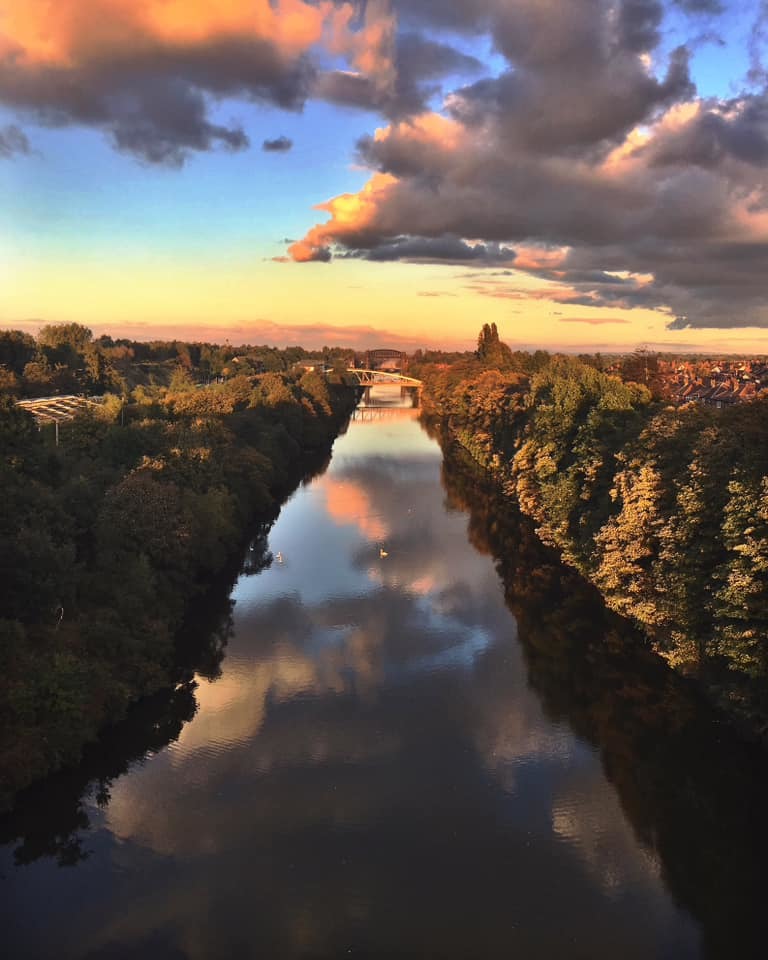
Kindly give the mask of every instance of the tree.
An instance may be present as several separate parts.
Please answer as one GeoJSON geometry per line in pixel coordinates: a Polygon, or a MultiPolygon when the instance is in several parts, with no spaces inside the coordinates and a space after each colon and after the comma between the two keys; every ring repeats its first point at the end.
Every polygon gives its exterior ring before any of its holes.
{"type": "Polygon", "coordinates": [[[21,331],[13,330],[0,331],[0,367],[4,367],[18,375],[22,373],[26,364],[32,361],[36,352],[36,345],[32,336],[21,331]]]}
{"type": "Polygon", "coordinates": [[[659,534],[663,521],[660,511],[663,490],[658,471],[650,463],[630,464],[617,474],[612,496],[620,506],[618,513],[608,521],[595,539],[600,556],[600,563],[595,575],[596,582],[606,596],[610,606],[621,613],[633,616],[645,624],[657,624],[662,620],[657,599],[657,585],[653,575],[653,565],[659,550],[659,534]]]}
{"type": "Polygon", "coordinates": [[[750,676],[764,679],[768,673],[768,477],[750,478],[741,474],[731,481],[728,486],[730,497],[725,509],[723,528],[724,541],[729,555],[720,578],[724,581],[716,597],[718,617],[721,623],[724,641],[723,652],[732,666],[750,676]]]}
{"type": "Polygon", "coordinates": [[[0,456],[8,461],[18,462],[18,458],[27,455],[39,442],[39,436],[33,416],[25,409],[16,405],[9,396],[0,396],[0,456]]]}
{"type": "Polygon", "coordinates": [[[0,366],[0,395],[18,396],[21,392],[21,383],[17,375],[11,370],[5,367],[0,366]]]}
{"type": "Polygon", "coordinates": [[[39,332],[37,340],[39,347],[45,347],[56,349],[69,346],[79,354],[84,353],[85,349],[92,342],[93,336],[91,329],[77,323],[64,323],[66,324],[49,325],[43,326],[39,332]]]}
{"type": "Polygon", "coordinates": [[[476,353],[477,358],[489,365],[504,366],[512,361],[512,352],[506,344],[502,343],[495,323],[489,324],[485,323],[482,328],[478,337],[478,345],[476,353]]]}
{"type": "Polygon", "coordinates": [[[658,354],[651,351],[645,346],[638,346],[634,352],[623,360],[621,366],[621,375],[624,380],[642,384],[650,389],[655,395],[657,392],[656,388],[659,384],[660,376],[658,354]]]}

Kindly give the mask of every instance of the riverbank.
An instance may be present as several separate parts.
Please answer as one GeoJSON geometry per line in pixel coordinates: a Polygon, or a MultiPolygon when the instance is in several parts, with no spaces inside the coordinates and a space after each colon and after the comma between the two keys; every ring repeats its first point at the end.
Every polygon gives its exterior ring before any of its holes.
{"type": "Polygon", "coordinates": [[[743,732],[766,743],[768,732],[768,425],[765,400],[724,411],[694,406],[680,410],[654,404],[644,387],[614,379],[573,358],[556,357],[527,370],[503,363],[497,368],[477,360],[445,369],[422,370],[424,414],[488,473],[497,487],[534,521],[539,537],[599,590],[608,607],[640,625],[652,649],[726,711],[743,732]]]}
{"type": "Polygon", "coordinates": [[[179,647],[185,644],[184,622],[195,605],[204,611],[206,591],[256,534],[250,564],[265,564],[263,526],[275,517],[280,504],[318,461],[322,461],[355,405],[356,392],[309,374],[297,378],[274,374],[249,382],[245,378],[203,391],[192,387],[160,392],[115,414],[111,408],[69,424],[60,446],[51,451],[23,413],[5,406],[1,426],[7,439],[0,481],[9,512],[4,517],[9,548],[3,558],[3,573],[10,590],[0,615],[0,653],[4,667],[0,688],[0,806],[8,806],[15,792],[50,772],[75,763],[104,726],[122,719],[129,705],[178,682],[179,647]]]}

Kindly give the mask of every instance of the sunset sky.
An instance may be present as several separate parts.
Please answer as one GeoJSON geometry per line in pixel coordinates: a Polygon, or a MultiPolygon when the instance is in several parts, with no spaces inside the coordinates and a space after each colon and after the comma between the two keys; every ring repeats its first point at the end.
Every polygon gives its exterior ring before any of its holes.
{"type": "Polygon", "coordinates": [[[602,350],[648,347],[673,351],[768,352],[768,0],[217,0],[0,0],[0,326],[34,330],[42,323],[77,321],[116,335],[278,343],[469,347],[483,322],[497,322],[502,338],[515,347],[602,350]]]}

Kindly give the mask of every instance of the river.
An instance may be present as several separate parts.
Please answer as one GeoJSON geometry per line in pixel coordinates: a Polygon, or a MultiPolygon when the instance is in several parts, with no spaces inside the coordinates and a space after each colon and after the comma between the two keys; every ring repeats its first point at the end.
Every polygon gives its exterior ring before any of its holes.
{"type": "Polygon", "coordinates": [[[0,925],[4,958],[463,958],[624,958],[753,957],[765,956],[766,770],[764,755],[740,742],[681,682],[649,657],[624,652],[638,639],[603,609],[594,594],[538,547],[530,530],[459,467],[443,468],[441,450],[409,410],[387,407],[360,415],[336,442],[328,469],[295,491],[263,543],[253,543],[232,593],[226,645],[188,684],[144,704],[76,769],[32,790],[0,830],[0,925]]]}

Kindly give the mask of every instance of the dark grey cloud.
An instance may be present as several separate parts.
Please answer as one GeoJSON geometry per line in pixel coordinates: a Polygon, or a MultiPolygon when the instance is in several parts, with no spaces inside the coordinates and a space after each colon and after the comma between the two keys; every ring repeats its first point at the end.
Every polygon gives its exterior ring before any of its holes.
{"type": "Polygon", "coordinates": [[[612,290],[603,285],[594,286],[582,295],[587,299],[562,299],[568,303],[589,303],[593,306],[634,307],[666,307],[672,311],[669,329],[699,328],[726,329],[748,326],[768,328],[768,312],[766,305],[765,265],[768,261],[768,242],[746,242],[718,240],[705,235],[699,238],[689,237],[663,241],[654,246],[646,242],[638,242],[634,247],[599,250],[582,249],[568,258],[574,262],[615,260],[626,263],[629,256],[638,271],[653,274],[650,283],[629,278],[629,287],[612,290]]]}
{"type": "MultiPolygon", "coordinates": [[[[392,4],[404,25],[394,38],[392,83],[353,71],[319,71],[307,55],[289,56],[269,39],[218,35],[196,43],[171,43],[139,35],[117,51],[92,52],[64,67],[31,63],[11,52],[0,63],[0,102],[48,125],[83,124],[103,129],[115,146],[150,162],[181,165],[190,153],[220,146],[237,151],[249,145],[240,124],[213,121],[211,103],[233,96],[297,111],[310,96],[377,111],[397,120],[423,112],[430,99],[443,93],[446,78],[479,73],[483,64],[434,31],[443,28],[478,34],[486,32],[515,69],[497,82],[510,125],[544,148],[594,140],[592,126],[599,117],[606,137],[615,135],[649,111],[683,94],[689,81],[680,55],[663,82],[648,77],[636,57],[657,44],[661,9],[660,0],[622,0],[614,18],[608,0],[514,0],[469,0],[457,5],[436,0],[392,4]]],[[[480,87],[463,92],[466,111],[472,98],[492,91],[480,87]]],[[[363,4],[355,26],[364,26],[368,15],[363,4]]],[[[132,38],[130,17],[124,25],[128,39],[132,38]]]]}
{"type": "Polygon", "coordinates": [[[18,155],[25,155],[31,153],[31,145],[25,133],[16,124],[10,124],[0,128],[0,158],[8,158],[18,155]]]}
{"type": "Polygon", "coordinates": [[[391,87],[378,85],[374,80],[355,72],[339,70],[328,71],[319,75],[313,90],[313,95],[335,103],[379,112],[390,118],[399,119],[423,112],[431,98],[441,93],[443,80],[450,76],[475,74],[483,70],[480,61],[448,44],[432,40],[414,32],[406,32],[397,35],[394,54],[395,79],[391,87]]]}
{"type": "Polygon", "coordinates": [[[719,0],[673,0],[674,4],[689,13],[695,14],[716,15],[723,13],[725,9],[724,4],[719,0]]]}
{"type": "Polygon", "coordinates": [[[485,79],[456,92],[448,105],[452,115],[466,125],[481,127],[493,116],[507,142],[545,153],[559,152],[591,154],[619,142],[634,126],[649,119],[655,111],[688,97],[695,92],[688,73],[688,51],[682,47],[673,52],[664,78],[660,80],[649,74],[639,56],[625,54],[604,62],[584,62],[574,71],[561,63],[543,71],[512,69],[498,77],[485,79]]]}
{"type": "Polygon", "coordinates": [[[655,48],[660,40],[660,27],[663,16],[662,4],[655,0],[624,0],[619,9],[619,29],[622,48],[633,51],[647,51],[655,48]]]}
{"type": "Polygon", "coordinates": [[[657,48],[665,10],[660,0],[622,0],[617,4],[604,0],[475,0],[460,4],[446,4],[431,0],[411,0],[398,6],[402,17],[411,22],[470,33],[489,32],[496,47],[509,63],[509,70],[457,91],[450,99],[451,111],[464,123],[482,126],[491,111],[503,122],[507,140],[547,151],[593,151],[602,144],[616,142],[634,125],[643,122],[663,107],[694,94],[688,71],[688,51],[682,47],[672,54],[665,75],[659,78],[649,71],[643,56],[657,48]]]}
{"type": "Polygon", "coordinates": [[[313,89],[313,95],[320,99],[344,106],[353,107],[367,110],[378,111],[382,103],[388,99],[388,95],[377,88],[373,81],[359,73],[345,70],[330,70],[318,74],[313,89]]]}
{"type": "Polygon", "coordinates": [[[768,42],[768,0],[761,0],[760,5],[750,32],[749,43],[750,70],[748,76],[751,82],[758,84],[764,84],[768,82],[768,71],[764,62],[765,49],[768,42]]]}
{"type": "Polygon", "coordinates": [[[476,58],[461,51],[445,43],[429,39],[415,32],[404,32],[397,37],[396,53],[398,66],[407,71],[413,78],[424,79],[478,71],[483,67],[482,63],[476,58]]]}
{"type": "MultiPolygon", "coordinates": [[[[382,82],[374,68],[370,77],[351,70],[320,71],[309,53],[288,55],[277,40],[239,36],[215,36],[192,43],[162,42],[139,33],[132,39],[130,21],[125,21],[126,42],[118,49],[46,62],[28,61],[19,50],[0,59],[0,102],[37,122],[53,126],[80,124],[102,129],[116,147],[149,162],[180,166],[190,153],[220,146],[236,150],[249,146],[247,137],[238,123],[223,124],[212,119],[214,103],[232,97],[299,111],[310,96],[374,110],[392,117],[408,116],[423,110],[430,97],[440,92],[443,78],[456,74],[471,75],[482,68],[478,60],[448,44],[411,32],[399,33],[394,42],[393,82],[382,82]]],[[[377,54],[386,58],[385,47],[377,54]]]]}
{"type": "Polygon", "coordinates": [[[266,152],[287,152],[291,150],[293,146],[293,141],[289,138],[283,135],[282,135],[274,139],[265,139],[262,144],[262,150],[266,152]]]}
{"type": "Polygon", "coordinates": [[[397,12],[401,22],[419,28],[441,28],[468,34],[481,34],[490,29],[494,13],[501,0],[463,0],[463,2],[445,2],[445,0],[393,0],[393,7],[397,12]]]}
{"type": "Polygon", "coordinates": [[[768,161],[768,93],[764,93],[706,106],[688,124],[658,137],[646,148],[652,163],[659,165],[698,166],[716,168],[734,159],[763,169],[768,161]]]}
{"type": "MultiPolygon", "coordinates": [[[[328,263],[333,259],[333,255],[330,249],[322,247],[319,247],[312,251],[312,256],[308,258],[305,262],[317,262],[328,263]]],[[[278,262],[288,262],[290,258],[273,258],[278,262]]]]}
{"type": "Polygon", "coordinates": [[[303,107],[315,72],[304,57],[289,62],[267,41],[232,39],[194,47],[157,47],[106,60],[95,59],[73,67],[20,64],[11,56],[0,62],[0,101],[39,123],[51,126],[81,124],[102,129],[117,148],[148,162],[180,166],[192,151],[210,150],[218,145],[235,151],[248,147],[248,138],[237,122],[226,125],[211,120],[211,100],[233,96],[294,110],[303,107]]]}
{"type": "Polygon", "coordinates": [[[446,235],[439,237],[402,236],[369,249],[349,250],[341,255],[344,257],[361,258],[376,262],[382,262],[402,260],[417,263],[428,263],[461,264],[479,262],[491,264],[508,263],[515,259],[515,251],[510,247],[495,243],[481,243],[471,244],[457,236],[446,235]]]}
{"type": "Polygon", "coordinates": [[[664,305],[663,297],[654,286],[630,276],[618,276],[596,269],[588,269],[579,265],[580,261],[587,262],[590,253],[571,253],[554,269],[548,267],[524,266],[525,272],[543,281],[554,282],[559,286],[538,289],[521,288],[518,280],[503,281],[493,278],[498,275],[488,271],[485,276],[481,273],[470,275],[471,283],[466,287],[478,295],[494,299],[524,300],[529,298],[540,299],[551,299],[562,305],[598,307],[630,310],[637,307],[655,308],[664,305]]]}

